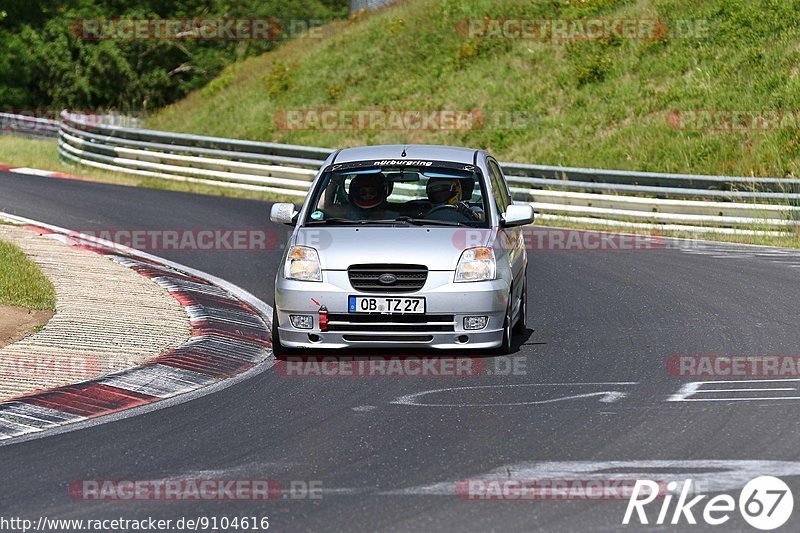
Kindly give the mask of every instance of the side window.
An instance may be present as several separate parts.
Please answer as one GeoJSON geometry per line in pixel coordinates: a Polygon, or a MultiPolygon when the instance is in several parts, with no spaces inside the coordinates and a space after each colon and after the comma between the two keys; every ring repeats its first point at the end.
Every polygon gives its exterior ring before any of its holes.
{"type": "Polygon", "coordinates": [[[488,164],[490,172],[491,187],[492,185],[494,199],[501,214],[505,212],[510,202],[509,197],[509,193],[499,167],[493,160],[489,160],[488,164]]]}
{"type": "Polygon", "coordinates": [[[494,160],[490,160],[490,163],[497,175],[498,183],[500,185],[500,189],[507,198],[507,204],[509,205],[513,203],[511,193],[508,187],[507,183],[501,170],[498,163],[494,160]]]}

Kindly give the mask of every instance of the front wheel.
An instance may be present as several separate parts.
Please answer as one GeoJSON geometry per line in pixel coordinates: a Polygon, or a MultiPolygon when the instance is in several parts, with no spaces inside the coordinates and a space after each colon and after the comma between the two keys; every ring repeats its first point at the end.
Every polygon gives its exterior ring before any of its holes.
{"type": "Polygon", "coordinates": [[[516,334],[523,334],[527,329],[527,301],[528,297],[527,288],[527,280],[525,280],[521,297],[519,316],[515,325],[514,324],[513,332],[516,334]]]}
{"type": "Polygon", "coordinates": [[[512,299],[510,294],[509,296],[509,303],[505,315],[503,327],[503,336],[501,345],[496,350],[498,355],[507,355],[511,353],[512,349],[512,338],[513,334],[512,325],[512,299]]]}
{"type": "Polygon", "coordinates": [[[278,357],[289,355],[290,350],[282,345],[280,341],[278,326],[278,319],[277,312],[276,308],[273,308],[273,312],[271,329],[272,339],[273,356],[278,357]]]}

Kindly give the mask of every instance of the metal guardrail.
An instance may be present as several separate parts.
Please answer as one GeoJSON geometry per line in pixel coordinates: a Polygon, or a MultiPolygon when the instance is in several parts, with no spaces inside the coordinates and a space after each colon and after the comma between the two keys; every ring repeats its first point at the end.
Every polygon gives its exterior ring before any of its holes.
{"type": "MultiPolygon", "coordinates": [[[[527,202],[549,217],[648,227],[653,224],[691,225],[694,231],[744,232],[767,233],[800,226],[800,179],[713,176],[624,171],[502,163],[515,200],[527,202]]],[[[313,178],[332,149],[239,140],[139,129],[87,122],[66,112],[62,116],[58,140],[58,152],[67,160],[98,168],[167,179],[263,191],[297,198],[305,197],[313,178]]]]}
{"type": "MultiPolygon", "coordinates": [[[[54,139],[58,137],[61,120],[50,119],[43,117],[35,116],[36,111],[27,111],[35,115],[23,113],[0,113],[0,134],[7,134],[48,139],[54,139]]],[[[140,127],[141,121],[137,118],[125,115],[111,114],[96,114],[88,115],[77,113],[69,116],[85,117],[90,116],[92,121],[99,124],[122,126],[130,128],[140,127]]]]}
{"type": "Polygon", "coordinates": [[[517,176],[535,176],[541,179],[562,181],[567,180],[577,184],[592,183],[617,185],[654,186],[662,190],[666,188],[675,189],[686,189],[696,196],[699,189],[724,192],[733,190],[752,191],[766,191],[782,193],[793,192],[800,192],[800,178],[740,177],[662,173],[583,168],[507,163],[503,163],[504,173],[517,176]]]}
{"type": "Polygon", "coordinates": [[[0,133],[29,137],[48,139],[52,139],[58,137],[59,127],[59,121],[26,115],[13,113],[0,113],[0,133]]]}

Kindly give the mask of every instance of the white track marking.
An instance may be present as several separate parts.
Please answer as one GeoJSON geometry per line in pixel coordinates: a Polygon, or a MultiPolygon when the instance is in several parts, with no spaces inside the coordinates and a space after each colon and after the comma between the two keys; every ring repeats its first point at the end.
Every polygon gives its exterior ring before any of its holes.
{"type": "Polygon", "coordinates": [[[794,268],[800,266],[800,250],[779,248],[756,245],[749,245],[734,243],[717,243],[709,241],[686,241],[677,247],[681,252],[694,255],[700,255],[717,259],[758,259],[794,268]]]}
{"type": "Polygon", "coordinates": [[[47,177],[51,176],[54,172],[43,170],[24,167],[19,167],[17,168],[10,169],[7,171],[14,173],[30,175],[42,176],[47,177]]]}
{"type": "Polygon", "coordinates": [[[770,401],[793,400],[800,400],[800,396],[785,396],[783,397],[778,396],[774,397],[758,397],[736,398],[694,398],[678,400],[672,400],[670,401],[693,402],[717,402],[722,401],[726,402],[741,401],[770,401]]]}
{"type": "Polygon", "coordinates": [[[699,394],[733,394],[741,392],[799,392],[798,387],[753,388],[760,384],[771,383],[800,383],[800,377],[791,379],[723,380],[690,382],[682,386],[679,391],[668,398],[666,402],[700,402],[723,401],[761,401],[784,400],[800,400],[800,396],[785,396],[779,395],[764,397],[738,397],[734,396],[719,398],[693,397],[699,394]],[[744,385],[743,387],[721,388],[702,388],[714,385],[744,385]]]}
{"type": "Polygon", "coordinates": [[[746,388],[744,389],[716,389],[698,390],[695,394],[706,393],[734,392],[754,392],[777,391],[794,391],[798,389],[792,388],[746,388]]]}
{"type": "Polygon", "coordinates": [[[490,385],[463,387],[455,387],[434,389],[402,396],[390,402],[391,404],[422,407],[475,407],[508,406],[540,405],[576,399],[583,399],[593,397],[599,397],[599,402],[606,403],[612,403],[626,397],[626,392],[607,390],[573,394],[541,400],[535,400],[523,402],[489,403],[422,403],[418,401],[421,397],[437,394],[472,390],[523,387],[569,387],[592,386],[604,386],[635,385],[639,382],[600,382],[598,383],[544,383],[522,384],[490,385]]]}
{"type": "Polygon", "coordinates": [[[739,489],[752,479],[761,475],[790,476],[800,476],[800,462],[790,461],[744,460],[633,460],[629,461],[536,461],[511,464],[494,469],[488,472],[465,475],[461,479],[381,492],[385,495],[412,495],[455,496],[457,483],[463,479],[533,480],[544,479],[619,480],[642,479],[656,479],[665,483],[672,481],[680,483],[691,477],[694,487],[703,492],[721,492],[739,489]]]}

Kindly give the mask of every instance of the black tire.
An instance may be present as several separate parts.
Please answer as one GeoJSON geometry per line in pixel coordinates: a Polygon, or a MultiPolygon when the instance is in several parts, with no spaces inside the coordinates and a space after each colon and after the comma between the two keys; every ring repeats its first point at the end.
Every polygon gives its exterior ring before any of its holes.
{"type": "Polygon", "coordinates": [[[527,290],[527,278],[524,283],[521,299],[521,303],[519,316],[515,324],[513,329],[513,333],[518,334],[522,334],[526,332],[527,328],[527,312],[528,306],[527,301],[528,297],[527,290]]]}
{"type": "Polygon", "coordinates": [[[277,312],[275,308],[273,308],[273,312],[271,329],[272,337],[272,344],[273,354],[275,357],[288,356],[291,352],[289,349],[281,345],[279,334],[278,325],[277,312]]]}
{"type": "Polygon", "coordinates": [[[503,337],[501,345],[496,350],[497,355],[507,355],[511,353],[512,349],[512,339],[513,335],[512,320],[512,308],[511,294],[509,297],[509,304],[506,311],[503,327],[503,337]]]}

